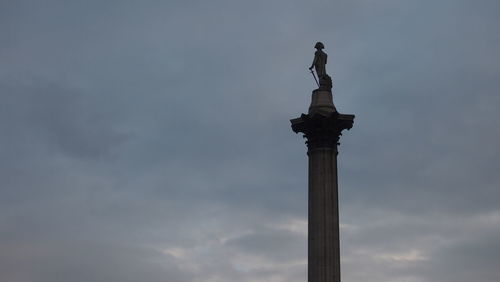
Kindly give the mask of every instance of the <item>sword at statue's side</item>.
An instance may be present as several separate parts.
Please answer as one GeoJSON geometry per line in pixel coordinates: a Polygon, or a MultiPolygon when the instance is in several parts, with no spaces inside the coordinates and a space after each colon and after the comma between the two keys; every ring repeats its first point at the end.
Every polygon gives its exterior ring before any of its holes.
{"type": "Polygon", "coordinates": [[[313,76],[316,83],[318,87],[320,86],[315,74],[313,70],[311,68],[310,71],[313,76]]]}

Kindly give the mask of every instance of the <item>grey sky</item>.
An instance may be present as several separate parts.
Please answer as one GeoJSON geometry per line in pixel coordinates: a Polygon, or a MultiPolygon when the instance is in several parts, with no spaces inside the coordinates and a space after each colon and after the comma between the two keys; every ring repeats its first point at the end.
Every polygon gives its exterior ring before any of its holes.
{"type": "Polygon", "coordinates": [[[306,111],[314,83],[308,72],[316,40],[324,41],[329,58],[327,72],[334,77],[334,102],[341,112],[356,115],[354,128],[342,137],[339,158],[341,220],[342,280],[353,282],[495,282],[500,280],[500,155],[498,123],[500,119],[500,3],[494,0],[464,1],[457,0],[251,1],[18,1],[0,1],[0,279],[7,282],[79,282],[240,281],[297,282],[306,280],[307,208],[307,162],[303,138],[291,132],[289,120],[306,111]]]}

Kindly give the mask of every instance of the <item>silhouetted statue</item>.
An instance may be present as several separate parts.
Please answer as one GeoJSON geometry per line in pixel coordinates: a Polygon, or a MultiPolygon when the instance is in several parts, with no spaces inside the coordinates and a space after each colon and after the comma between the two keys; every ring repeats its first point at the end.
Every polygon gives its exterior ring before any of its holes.
{"type": "Polygon", "coordinates": [[[308,69],[312,71],[313,67],[314,67],[318,76],[319,80],[319,89],[326,90],[331,90],[332,86],[332,81],[330,77],[326,74],[327,54],[321,50],[325,48],[322,42],[318,42],[314,45],[317,50],[315,53],[314,59],[310,68],[308,69]]]}
{"type": "Polygon", "coordinates": [[[310,71],[314,67],[319,78],[323,78],[326,74],[327,54],[321,50],[325,48],[322,42],[317,42],[315,46],[315,47],[318,50],[315,52],[315,56],[310,68],[309,67],[310,71]]]}

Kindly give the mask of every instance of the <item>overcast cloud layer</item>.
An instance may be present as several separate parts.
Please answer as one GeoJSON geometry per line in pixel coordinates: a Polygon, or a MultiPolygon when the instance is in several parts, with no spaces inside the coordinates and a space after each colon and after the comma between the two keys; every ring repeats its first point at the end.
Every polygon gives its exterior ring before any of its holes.
{"type": "Polygon", "coordinates": [[[307,156],[303,138],[291,132],[289,121],[307,110],[314,82],[307,69],[311,62],[316,41],[324,41],[329,58],[328,71],[334,79],[334,102],[341,112],[356,115],[354,128],[342,136],[339,157],[342,266],[343,282],[500,282],[500,110],[500,1],[420,0],[291,1],[287,0],[215,1],[15,1],[0,1],[0,280],[7,282],[196,282],[307,281],[307,156]]]}

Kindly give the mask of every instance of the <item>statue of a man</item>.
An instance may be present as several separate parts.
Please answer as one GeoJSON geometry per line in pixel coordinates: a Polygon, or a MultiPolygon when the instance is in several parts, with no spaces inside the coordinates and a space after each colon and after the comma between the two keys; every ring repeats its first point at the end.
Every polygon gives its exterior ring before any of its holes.
{"type": "Polygon", "coordinates": [[[309,69],[310,71],[314,67],[318,76],[319,79],[323,78],[327,75],[326,72],[327,54],[321,50],[325,48],[322,42],[317,42],[315,46],[315,48],[318,50],[315,52],[315,56],[311,66],[309,69]]]}

